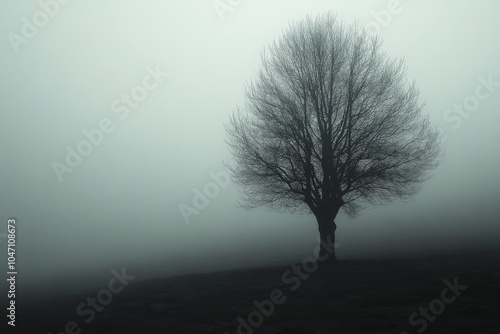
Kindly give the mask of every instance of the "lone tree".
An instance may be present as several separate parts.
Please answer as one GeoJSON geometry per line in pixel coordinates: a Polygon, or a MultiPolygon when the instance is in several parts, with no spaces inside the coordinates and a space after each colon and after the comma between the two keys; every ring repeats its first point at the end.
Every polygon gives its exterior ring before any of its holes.
{"type": "MultiPolygon", "coordinates": [[[[354,215],[367,204],[385,204],[396,198],[407,199],[418,192],[422,183],[429,177],[427,172],[437,166],[440,153],[437,129],[432,128],[428,119],[422,115],[418,88],[406,81],[406,68],[403,59],[390,59],[381,49],[381,41],[355,24],[346,26],[331,14],[325,14],[290,25],[283,35],[262,53],[262,65],[257,77],[246,89],[244,107],[234,112],[226,126],[229,147],[236,161],[228,166],[236,183],[243,187],[244,205],[249,208],[265,206],[273,210],[312,213],[316,218],[322,244],[335,242],[335,219],[340,210],[349,215],[354,215]]],[[[323,245],[319,250],[322,258],[336,259],[334,254],[328,255],[323,245]]]]}

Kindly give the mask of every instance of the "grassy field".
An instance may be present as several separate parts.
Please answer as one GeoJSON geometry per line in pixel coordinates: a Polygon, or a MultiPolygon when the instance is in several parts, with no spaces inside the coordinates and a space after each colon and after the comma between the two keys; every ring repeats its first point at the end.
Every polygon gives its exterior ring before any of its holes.
{"type": "Polygon", "coordinates": [[[95,297],[99,288],[68,297],[59,297],[33,303],[18,310],[16,333],[149,333],[295,333],[403,333],[500,333],[500,249],[487,251],[430,256],[406,259],[374,260],[342,260],[333,268],[315,270],[313,264],[290,266],[210,273],[132,282],[107,305],[102,308],[88,324],[89,316],[78,315],[75,308],[90,295],[95,297]]]}

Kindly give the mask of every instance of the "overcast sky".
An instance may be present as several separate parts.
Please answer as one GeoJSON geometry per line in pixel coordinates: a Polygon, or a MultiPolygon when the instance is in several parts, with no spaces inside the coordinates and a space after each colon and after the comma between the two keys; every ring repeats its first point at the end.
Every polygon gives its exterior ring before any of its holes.
{"type": "MultiPolygon", "coordinates": [[[[500,3],[493,1],[413,1],[227,0],[73,1],[55,6],[53,1],[3,1],[0,5],[0,75],[1,79],[0,102],[0,210],[2,223],[0,233],[5,233],[8,217],[17,217],[19,281],[32,282],[95,270],[107,274],[111,269],[128,265],[139,278],[213,269],[286,262],[311,253],[316,243],[317,229],[314,217],[271,213],[260,209],[248,211],[236,207],[239,190],[231,183],[218,186],[207,207],[188,217],[188,225],[179,207],[193,207],[194,187],[202,191],[212,180],[212,175],[225,172],[223,161],[232,161],[225,143],[224,123],[243,98],[244,88],[259,68],[261,50],[280,34],[291,21],[331,10],[349,22],[356,20],[382,36],[385,50],[393,57],[405,56],[409,80],[415,80],[426,103],[424,111],[447,138],[443,145],[446,154],[443,162],[413,201],[368,209],[355,218],[338,217],[339,258],[376,256],[447,247],[455,240],[467,239],[472,243],[483,243],[483,237],[496,238],[500,235],[498,225],[500,186],[498,144],[500,140],[500,46],[498,42],[500,3]],[[79,150],[89,153],[71,166],[67,165],[68,149],[79,150]],[[85,146],[85,131],[94,134],[95,145],[85,146]]],[[[3,255],[6,239],[0,239],[3,255]]]]}

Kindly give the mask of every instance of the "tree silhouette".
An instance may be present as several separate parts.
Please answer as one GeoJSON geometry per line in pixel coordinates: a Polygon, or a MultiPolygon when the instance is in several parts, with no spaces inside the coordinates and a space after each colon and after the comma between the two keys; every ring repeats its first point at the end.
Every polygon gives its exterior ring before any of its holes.
{"type": "MultiPolygon", "coordinates": [[[[368,204],[385,204],[397,198],[407,199],[418,192],[423,182],[428,179],[428,171],[437,166],[440,153],[438,130],[431,127],[429,120],[421,114],[423,104],[419,102],[419,92],[415,84],[406,82],[406,69],[403,59],[392,60],[381,49],[380,39],[368,33],[356,24],[347,26],[331,14],[325,14],[290,25],[283,35],[262,53],[262,65],[256,79],[246,88],[244,107],[234,112],[226,126],[228,144],[235,161],[229,168],[236,183],[243,187],[244,206],[249,208],[265,206],[274,210],[313,213],[316,218],[321,240],[330,244],[335,241],[335,219],[341,208],[347,215],[353,215],[368,204]]],[[[329,257],[322,245],[319,257],[329,257]]],[[[328,258],[336,259],[334,253],[328,258]]]]}

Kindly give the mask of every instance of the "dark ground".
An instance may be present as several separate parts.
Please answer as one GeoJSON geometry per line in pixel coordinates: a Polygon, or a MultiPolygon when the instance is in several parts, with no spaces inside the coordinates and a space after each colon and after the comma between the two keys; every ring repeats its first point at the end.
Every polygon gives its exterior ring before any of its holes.
{"type": "MultiPolygon", "coordinates": [[[[313,271],[294,292],[290,290],[298,280],[284,283],[281,277],[291,266],[223,272],[132,282],[119,294],[114,295],[111,303],[88,324],[75,311],[76,307],[89,296],[93,296],[107,284],[74,296],[53,298],[18,308],[16,333],[64,333],[64,326],[69,321],[75,321],[84,334],[98,333],[237,333],[238,317],[246,318],[256,309],[252,302],[267,300],[274,289],[281,289],[286,299],[282,305],[275,305],[274,313],[264,319],[262,325],[254,329],[253,333],[340,333],[416,333],[424,327],[425,318],[418,314],[414,320],[418,323],[412,327],[408,318],[421,307],[427,307],[435,299],[440,299],[442,291],[446,288],[445,279],[453,283],[456,277],[458,284],[468,286],[456,300],[445,305],[444,311],[426,324],[425,333],[500,333],[500,249],[473,253],[462,253],[407,259],[375,260],[342,260],[334,269],[313,271]]],[[[446,297],[450,298],[454,295],[448,290],[446,297]]],[[[243,328],[239,333],[252,333],[243,328]]],[[[290,273],[289,278],[298,276],[290,273]]]]}

